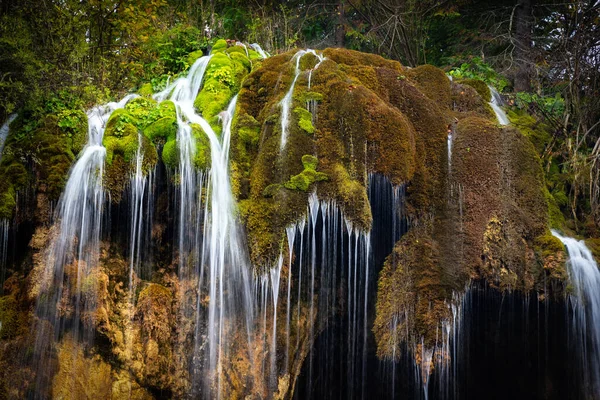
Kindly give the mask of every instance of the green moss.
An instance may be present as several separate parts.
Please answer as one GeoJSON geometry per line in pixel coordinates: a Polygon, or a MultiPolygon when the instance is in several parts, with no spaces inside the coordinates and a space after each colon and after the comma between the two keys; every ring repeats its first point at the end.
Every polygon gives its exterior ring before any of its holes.
{"type": "Polygon", "coordinates": [[[145,128],[143,132],[146,137],[155,143],[168,140],[173,140],[176,136],[178,127],[177,125],[177,121],[175,118],[168,116],[157,120],[145,128]]]}
{"type": "Polygon", "coordinates": [[[484,101],[489,102],[491,101],[491,93],[488,86],[484,81],[477,79],[466,79],[464,80],[460,80],[459,83],[464,84],[470,86],[475,89],[478,93],[483,99],[484,101]]]}
{"type": "Polygon", "coordinates": [[[564,246],[562,242],[557,238],[553,236],[549,231],[546,234],[539,236],[535,239],[534,243],[536,250],[540,251],[543,257],[556,255],[557,253],[564,252],[564,246]]]}
{"type": "MultiPolygon", "coordinates": [[[[230,56],[232,60],[239,63],[240,64],[249,71],[252,67],[252,63],[248,57],[246,57],[245,52],[244,53],[242,49],[242,52],[235,52],[231,53],[230,51],[230,56]]],[[[235,46],[238,47],[240,46],[235,46]]]]}
{"type": "Polygon", "coordinates": [[[298,119],[298,124],[301,129],[310,134],[312,134],[316,131],[312,123],[312,114],[307,110],[301,107],[297,107],[293,110],[298,119]]]}
{"type": "Polygon", "coordinates": [[[197,60],[203,56],[203,54],[202,50],[198,50],[188,54],[187,59],[187,64],[191,67],[197,60]]]}
{"type": "Polygon", "coordinates": [[[253,117],[247,114],[243,114],[243,115],[237,118],[235,125],[237,134],[242,144],[246,145],[255,146],[258,142],[260,135],[260,123],[253,117]]]}
{"type": "Polygon", "coordinates": [[[423,65],[406,71],[406,76],[413,80],[418,88],[428,97],[438,103],[439,106],[444,107],[450,107],[451,103],[451,87],[450,82],[444,71],[431,65],[423,65]]]}
{"type": "Polygon", "coordinates": [[[178,166],[179,162],[179,155],[177,147],[177,143],[175,139],[171,139],[166,142],[163,147],[161,155],[162,160],[165,166],[173,170],[178,166]]]}
{"type": "Polygon", "coordinates": [[[139,123],[139,121],[131,115],[127,109],[123,108],[115,110],[111,115],[106,125],[105,134],[106,135],[118,137],[122,136],[125,130],[125,125],[130,124],[136,127],[139,123]]]}
{"type": "Polygon", "coordinates": [[[267,198],[271,198],[275,196],[277,193],[283,186],[279,184],[271,184],[266,187],[263,191],[263,196],[267,198]]]}
{"type": "Polygon", "coordinates": [[[110,130],[107,129],[103,138],[103,144],[106,149],[106,160],[107,164],[111,165],[115,154],[119,154],[124,157],[125,162],[130,162],[135,156],[138,146],[138,130],[132,123],[124,123],[110,130]]]}
{"type": "Polygon", "coordinates": [[[299,174],[291,177],[289,181],[284,184],[284,187],[288,189],[295,190],[307,191],[310,184],[311,183],[307,175],[303,173],[299,174]]]}
{"type": "Polygon", "coordinates": [[[126,122],[134,123],[138,128],[142,129],[160,117],[160,111],[157,107],[157,103],[153,98],[137,97],[128,102],[124,108],[124,110],[128,112],[130,118],[126,118],[126,122]]]}
{"type": "Polygon", "coordinates": [[[13,212],[16,207],[16,193],[14,185],[7,183],[5,188],[0,195],[0,219],[11,219],[13,212]]]}
{"type": "MultiPolygon", "coordinates": [[[[155,166],[158,158],[156,149],[150,138],[155,139],[159,136],[151,136],[159,130],[149,129],[149,138],[138,134],[140,126],[144,126],[144,121],[151,120],[150,114],[159,110],[151,99],[137,98],[137,102],[128,109],[116,110],[111,116],[103,137],[103,144],[106,150],[106,170],[104,178],[104,185],[110,193],[113,203],[119,202],[127,184],[129,177],[135,170],[135,159],[139,148],[143,156],[142,171],[146,173],[155,166]]],[[[156,128],[155,124],[149,125],[156,128]]]]}
{"type": "Polygon", "coordinates": [[[194,165],[197,169],[204,170],[209,169],[211,164],[211,156],[210,143],[209,139],[206,134],[198,124],[192,124],[193,134],[196,140],[196,153],[194,161],[194,165]]]}
{"type": "Polygon", "coordinates": [[[141,97],[142,96],[149,98],[152,96],[153,92],[153,88],[151,83],[145,83],[139,88],[138,93],[141,97]]]}
{"type": "Polygon", "coordinates": [[[534,145],[538,154],[543,154],[546,147],[552,139],[551,129],[546,125],[527,113],[523,110],[511,109],[506,113],[512,125],[519,129],[534,145]]]}
{"type": "Polygon", "coordinates": [[[218,122],[218,114],[226,109],[233,96],[240,88],[242,79],[246,76],[250,69],[250,65],[249,61],[244,54],[236,53],[230,57],[225,53],[213,51],[214,55],[208,64],[203,87],[195,100],[194,104],[196,108],[211,125],[216,132],[219,133],[221,128],[218,122]]]}
{"type": "Polygon", "coordinates": [[[323,99],[323,95],[320,93],[312,91],[296,90],[295,90],[293,95],[293,99],[298,102],[302,103],[306,103],[310,101],[312,101],[321,102],[323,99]]]}
{"type": "Polygon", "coordinates": [[[564,226],[565,221],[565,217],[561,211],[558,203],[553,195],[546,188],[544,192],[546,200],[548,203],[549,222],[551,228],[560,229],[564,226]]]}
{"type": "Polygon", "coordinates": [[[200,92],[195,101],[195,106],[205,119],[211,123],[211,126],[215,127],[218,114],[226,109],[233,93],[227,85],[223,84],[213,84],[209,89],[205,88],[200,92]]]}
{"type": "Polygon", "coordinates": [[[318,164],[318,158],[312,155],[303,155],[302,158],[302,163],[305,169],[309,169],[315,171],[316,171],[318,164]]]}
{"type": "Polygon", "coordinates": [[[307,53],[302,56],[302,57],[300,61],[300,70],[305,71],[312,69],[316,66],[319,61],[318,57],[311,53],[307,53]]]}
{"type": "Polygon", "coordinates": [[[322,172],[317,172],[316,169],[318,165],[318,159],[311,155],[304,155],[302,158],[302,162],[304,169],[301,173],[290,177],[288,182],[284,183],[284,187],[291,190],[298,190],[306,192],[312,183],[324,181],[329,179],[328,175],[322,172]]]}
{"type": "Polygon", "coordinates": [[[227,49],[228,45],[227,46],[227,41],[223,39],[218,39],[213,46],[211,50],[211,54],[215,54],[215,53],[224,51],[227,49]]]}

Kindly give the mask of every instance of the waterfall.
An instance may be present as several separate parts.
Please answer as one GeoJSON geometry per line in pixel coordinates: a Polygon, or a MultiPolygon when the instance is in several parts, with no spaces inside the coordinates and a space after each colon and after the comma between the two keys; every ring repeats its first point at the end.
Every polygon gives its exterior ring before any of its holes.
{"type": "Polygon", "coordinates": [[[9,130],[10,125],[15,119],[17,116],[17,114],[11,114],[7,119],[0,129],[0,160],[1,162],[5,143],[10,129],[9,130]]]}
{"type": "Polygon", "coordinates": [[[496,115],[498,121],[500,125],[509,125],[510,122],[505,112],[501,107],[503,105],[503,101],[500,95],[496,89],[488,85],[491,95],[491,100],[489,103],[496,115]]]}
{"type": "Polygon", "coordinates": [[[281,109],[281,134],[280,151],[283,151],[287,142],[288,131],[290,118],[290,113],[292,106],[294,89],[298,78],[302,72],[300,68],[300,61],[305,54],[312,54],[320,60],[314,68],[315,70],[324,59],[323,55],[318,55],[315,51],[311,49],[301,50],[292,56],[291,62],[295,62],[295,74],[289,89],[288,91],[280,103],[281,109]]]}
{"type": "Polygon", "coordinates": [[[144,176],[142,168],[144,158],[142,136],[141,132],[138,132],[138,148],[136,152],[135,165],[135,171],[130,178],[129,186],[130,194],[130,238],[129,255],[130,259],[129,282],[130,293],[134,293],[134,275],[140,278],[141,272],[142,253],[141,252],[144,227],[150,226],[145,223],[144,217],[148,218],[151,214],[151,209],[146,198],[150,199],[151,190],[147,187],[152,180],[152,172],[148,176],[144,176]]]}
{"type": "Polygon", "coordinates": [[[583,381],[592,398],[600,393],[600,272],[594,257],[583,241],[579,241],[573,238],[563,236],[553,230],[552,234],[564,244],[568,253],[567,269],[570,282],[573,287],[573,291],[569,298],[573,313],[572,328],[577,341],[578,357],[581,362],[580,370],[583,375],[583,381]]]}
{"type": "Polygon", "coordinates": [[[453,138],[453,134],[451,130],[448,132],[447,139],[447,147],[448,167],[448,171],[450,174],[451,168],[452,150],[453,138]]]}
{"type": "Polygon", "coordinates": [[[244,319],[238,322],[249,330],[253,322],[254,311],[247,256],[240,235],[240,228],[235,217],[235,203],[230,187],[229,170],[229,152],[232,123],[237,100],[237,95],[232,99],[227,109],[221,115],[223,131],[220,139],[205,119],[196,113],[193,103],[198,93],[211,56],[204,56],[197,60],[186,77],[180,78],[164,91],[154,97],[160,101],[170,96],[177,108],[178,123],[177,140],[180,155],[178,171],[179,175],[179,280],[190,283],[197,280],[197,297],[195,302],[184,300],[186,308],[196,304],[196,330],[194,336],[193,386],[198,390],[199,379],[205,375],[200,373],[201,352],[203,338],[200,327],[206,324],[208,355],[204,360],[204,369],[209,371],[207,386],[215,388],[217,396],[221,395],[221,378],[223,365],[228,356],[231,326],[235,324],[236,311],[244,310],[244,319]],[[198,124],[209,139],[211,152],[211,168],[209,172],[196,171],[193,162],[196,152],[195,139],[192,132],[191,124],[198,124]],[[200,307],[200,292],[208,284],[208,318],[204,320],[200,307]],[[205,212],[201,219],[203,189],[206,193],[205,212]]]}
{"type": "Polygon", "coordinates": [[[269,54],[264,51],[261,46],[257,43],[252,43],[254,44],[250,44],[250,47],[258,53],[261,57],[261,58],[265,59],[269,57],[269,54]]]}
{"type": "Polygon", "coordinates": [[[129,95],[119,102],[93,108],[87,113],[88,121],[88,141],[70,172],[65,189],[59,200],[55,216],[56,224],[41,273],[38,299],[35,312],[39,320],[34,326],[35,343],[34,354],[38,371],[36,375],[37,387],[40,391],[46,386],[44,369],[49,361],[49,351],[68,321],[72,321],[72,334],[75,340],[90,340],[92,335],[92,327],[88,325],[92,319],[86,318],[84,333],[80,332],[79,323],[80,318],[95,309],[95,281],[92,275],[97,267],[99,258],[101,225],[105,198],[102,182],[106,149],[101,145],[106,124],[113,111],[123,107],[136,95],[129,95]],[[61,303],[64,297],[70,298],[73,303],[73,309],[71,315],[61,308],[61,303]],[[49,321],[53,330],[53,334],[44,326],[43,321],[49,321]],[[65,283],[66,276],[70,284],[65,283]]]}

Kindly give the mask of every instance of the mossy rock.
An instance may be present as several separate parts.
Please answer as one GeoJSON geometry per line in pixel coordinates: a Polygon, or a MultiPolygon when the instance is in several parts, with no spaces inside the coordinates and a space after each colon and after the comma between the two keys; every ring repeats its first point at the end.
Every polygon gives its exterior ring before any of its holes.
{"type": "MultiPolygon", "coordinates": [[[[377,354],[380,359],[399,361],[402,355],[403,344],[423,342],[429,349],[437,343],[439,326],[443,321],[451,318],[449,304],[452,299],[453,287],[447,283],[441,265],[440,244],[431,237],[432,225],[415,227],[396,243],[392,254],[388,256],[379,275],[376,308],[376,316],[373,329],[377,346],[377,354]],[[395,325],[399,314],[404,315],[399,325],[395,325]]],[[[412,357],[419,357],[416,353],[412,357]]]]}
{"type": "Polygon", "coordinates": [[[141,96],[148,98],[152,98],[151,97],[153,93],[153,89],[152,84],[148,82],[148,83],[143,84],[138,90],[138,94],[141,96]]]}
{"type": "Polygon", "coordinates": [[[175,139],[176,137],[178,126],[176,118],[169,116],[161,118],[149,125],[144,129],[144,136],[151,140],[153,143],[157,143],[175,139]]]}
{"type": "Polygon", "coordinates": [[[319,61],[318,57],[311,53],[306,53],[302,55],[302,56],[299,63],[299,67],[301,71],[307,71],[313,69],[319,62],[319,61]]]}
{"type": "Polygon", "coordinates": [[[428,97],[438,103],[442,107],[450,107],[452,102],[452,98],[450,82],[444,71],[431,65],[423,65],[406,71],[405,74],[411,79],[416,82],[416,86],[428,97]]]}
{"type": "Polygon", "coordinates": [[[324,173],[313,171],[315,170],[306,169],[306,170],[297,175],[290,177],[290,180],[284,184],[284,187],[291,190],[300,190],[306,192],[312,183],[328,180],[328,175],[324,173]]]}
{"type": "Polygon", "coordinates": [[[560,208],[559,202],[556,199],[546,188],[545,190],[545,196],[548,204],[548,208],[549,218],[550,227],[556,229],[562,229],[565,223],[565,218],[560,208]]]}
{"type": "Polygon", "coordinates": [[[244,114],[236,118],[234,122],[235,129],[234,130],[237,134],[239,138],[244,145],[253,146],[257,146],[260,136],[260,123],[253,117],[247,114],[244,114]]]}
{"type": "Polygon", "coordinates": [[[213,56],[208,64],[204,79],[204,83],[202,88],[195,100],[194,106],[211,125],[214,131],[218,133],[221,128],[218,120],[218,116],[222,111],[226,110],[234,94],[238,91],[241,86],[241,82],[250,70],[250,65],[249,61],[244,54],[239,53],[229,56],[226,53],[213,51],[213,56]]]}
{"type": "Polygon", "coordinates": [[[110,193],[111,199],[114,203],[118,203],[128,183],[130,176],[135,173],[136,166],[135,161],[139,150],[142,157],[142,172],[145,176],[156,164],[158,159],[158,155],[155,147],[151,140],[141,133],[132,123],[127,123],[122,120],[113,125],[111,130],[106,130],[103,139],[103,145],[106,150],[106,158],[104,182],[105,187],[110,193]]]}
{"type": "Polygon", "coordinates": [[[103,145],[106,149],[106,162],[110,165],[112,163],[115,153],[123,156],[125,162],[131,162],[135,156],[138,146],[138,130],[132,123],[123,123],[117,128],[117,124],[113,125],[114,129],[107,129],[103,138],[103,145]]]}
{"type": "Polygon", "coordinates": [[[128,110],[124,108],[114,110],[107,121],[104,135],[112,136],[117,137],[127,136],[131,131],[126,128],[127,125],[132,125],[137,131],[137,127],[139,123],[138,119],[133,117],[128,110]]]}
{"type": "Polygon", "coordinates": [[[456,82],[452,82],[451,85],[452,101],[454,110],[460,113],[463,118],[469,116],[477,116],[485,118],[494,119],[496,118],[493,110],[489,104],[478,92],[474,87],[464,84],[456,82]]]}
{"type": "Polygon", "coordinates": [[[317,171],[316,170],[318,166],[318,158],[312,155],[303,155],[302,158],[302,164],[305,169],[309,169],[315,171],[317,171]]]}
{"type": "Polygon", "coordinates": [[[227,50],[228,46],[227,41],[223,39],[218,39],[212,47],[211,52],[211,54],[216,54],[214,53],[221,52],[227,50]]]}
{"type": "Polygon", "coordinates": [[[11,339],[27,330],[26,326],[20,326],[24,323],[26,324],[21,315],[17,301],[13,296],[4,296],[0,298],[0,339],[5,340],[11,339]]]}
{"type": "Polygon", "coordinates": [[[552,139],[552,135],[551,128],[542,122],[537,120],[536,118],[528,114],[524,111],[513,108],[508,110],[507,115],[512,125],[520,130],[534,145],[538,154],[543,154],[547,146],[552,139]]]}
{"type": "Polygon", "coordinates": [[[464,79],[457,82],[474,88],[484,101],[489,102],[491,101],[491,92],[488,86],[484,81],[477,79],[464,79]]]}
{"type": "Polygon", "coordinates": [[[312,114],[307,110],[301,107],[295,107],[294,112],[298,120],[298,124],[301,129],[307,133],[314,134],[315,129],[312,123],[312,114]]]}
{"type": "Polygon", "coordinates": [[[162,149],[161,158],[165,166],[171,170],[175,170],[179,164],[179,153],[177,145],[177,140],[174,138],[167,141],[164,145],[162,149]]]}
{"type": "Polygon", "coordinates": [[[546,256],[553,255],[560,252],[564,252],[565,248],[563,243],[549,232],[548,232],[543,235],[537,237],[534,242],[536,250],[540,251],[544,257],[546,256]]]}
{"type": "Polygon", "coordinates": [[[190,67],[200,58],[204,55],[202,51],[203,50],[196,50],[196,51],[189,53],[187,57],[187,63],[190,67]]]}
{"type": "Polygon", "coordinates": [[[196,140],[196,152],[194,161],[194,165],[197,169],[204,170],[209,170],[211,163],[211,155],[210,140],[206,134],[199,125],[193,124],[192,125],[193,134],[196,140]]]}
{"type": "Polygon", "coordinates": [[[328,48],[323,51],[323,55],[328,59],[338,64],[342,64],[350,66],[359,65],[369,65],[375,67],[379,67],[393,69],[399,71],[403,70],[402,66],[398,61],[385,59],[379,55],[361,52],[347,49],[337,48],[328,48]]]}
{"type": "Polygon", "coordinates": [[[238,63],[240,64],[249,71],[252,69],[252,64],[250,60],[245,54],[242,49],[242,52],[230,52],[229,51],[230,57],[233,61],[238,63]]]}

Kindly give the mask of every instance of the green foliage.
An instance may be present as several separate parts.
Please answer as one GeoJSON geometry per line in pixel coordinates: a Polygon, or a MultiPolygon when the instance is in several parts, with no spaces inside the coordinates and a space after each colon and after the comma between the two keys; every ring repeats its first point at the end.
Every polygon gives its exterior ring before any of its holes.
{"type": "Polygon", "coordinates": [[[553,118],[560,118],[563,116],[565,109],[565,103],[560,93],[557,93],[553,96],[541,96],[535,93],[517,92],[515,96],[515,103],[518,108],[531,110],[535,112],[539,112],[543,116],[553,118]]]}
{"type": "Polygon", "coordinates": [[[199,55],[198,50],[207,47],[208,41],[197,27],[182,24],[178,25],[167,31],[151,36],[144,46],[144,51],[157,56],[156,60],[147,65],[151,71],[157,72],[162,70],[162,73],[177,73],[185,70],[190,67],[194,60],[199,55]]]}
{"type": "Polygon", "coordinates": [[[455,68],[449,71],[449,75],[457,79],[477,79],[481,80],[495,88],[500,92],[509,86],[509,82],[506,78],[499,74],[488,64],[478,57],[472,57],[470,62],[464,63],[458,68],[455,68]]]}

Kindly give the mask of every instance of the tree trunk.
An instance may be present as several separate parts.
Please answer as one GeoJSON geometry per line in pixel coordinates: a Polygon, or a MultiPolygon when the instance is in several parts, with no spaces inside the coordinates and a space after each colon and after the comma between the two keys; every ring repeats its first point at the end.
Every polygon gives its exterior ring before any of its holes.
{"type": "Polygon", "coordinates": [[[515,12],[515,54],[516,70],[514,80],[514,90],[518,92],[522,91],[527,92],[531,92],[531,81],[533,73],[532,40],[533,15],[532,10],[532,6],[535,0],[519,0],[515,12]]]}
{"type": "Polygon", "coordinates": [[[346,23],[345,19],[344,2],[343,0],[339,0],[337,6],[338,19],[336,28],[335,37],[335,43],[337,47],[344,47],[345,43],[345,23],[346,23]]]}

